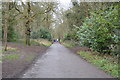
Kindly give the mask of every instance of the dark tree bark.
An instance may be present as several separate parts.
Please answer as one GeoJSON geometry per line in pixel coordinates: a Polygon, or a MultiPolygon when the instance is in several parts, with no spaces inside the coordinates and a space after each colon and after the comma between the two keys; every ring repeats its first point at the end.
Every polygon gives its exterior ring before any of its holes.
{"type": "Polygon", "coordinates": [[[29,45],[30,47],[30,34],[31,32],[29,22],[30,24],[29,20],[28,23],[27,21],[25,25],[26,29],[25,33],[26,35],[26,45],[29,45]]]}
{"type": "Polygon", "coordinates": [[[29,20],[30,16],[30,10],[31,10],[30,6],[30,2],[27,2],[28,8],[27,13],[28,19],[25,25],[26,29],[25,33],[26,31],[26,45],[29,45],[30,47],[30,35],[31,31],[30,26],[30,18],[29,20]]]}

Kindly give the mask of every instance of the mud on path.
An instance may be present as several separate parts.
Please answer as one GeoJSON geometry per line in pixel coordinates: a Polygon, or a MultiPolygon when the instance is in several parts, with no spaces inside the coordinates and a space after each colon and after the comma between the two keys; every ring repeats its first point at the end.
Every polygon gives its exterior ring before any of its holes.
{"type": "Polygon", "coordinates": [[[53,45],[49,47],[49,48],[44,55],[40,58],[38,58],[38,59],[32,67],[26,71],[26,73],[21,77],[24,78],[112,78],[111,76],[106,74],[106,73],[94,66],[84,60],[77,55],[75,54],[67,48],[62,45],[58,43],[54,43],[53,45]]]}
{"type": "Polygon", "coordinates": [[[8,43],[8,47],[15,48],[15,50],[11,51],[4,52],[3,55],[9,55],[13,54],[14,55],[19,55],[14,59],[8,59],[10,58],[6,59],[3,59],[2,64],[2,77],[5,78],[16,78],[23,73],[24,73],[25,70],[30,67],[33,62],[39,57],[41,57],[48,48],[49,47],[41,46],[26,46],[22,44],[12,43],[8,43]]]}

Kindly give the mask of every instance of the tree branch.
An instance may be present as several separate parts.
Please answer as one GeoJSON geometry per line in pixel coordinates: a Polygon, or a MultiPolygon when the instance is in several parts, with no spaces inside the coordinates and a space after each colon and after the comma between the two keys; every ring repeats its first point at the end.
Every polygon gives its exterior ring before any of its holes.
{"type": "Polygon", "coordinates": [[[47,7],[47,11],[46,11],[42,13],[41,12],[39,13],[34,14],[31,18],[33,18],[37,15],[39,14],[43,14],[47,13],[51,11],[51,8],[49,8],[49,11],[47,7]]]}
{"type": "Polygon", "coordinates": [[[21,12],[15,5],[15,10],[16,10],[21,14],[23,14],[23,12],[21,12]]]}

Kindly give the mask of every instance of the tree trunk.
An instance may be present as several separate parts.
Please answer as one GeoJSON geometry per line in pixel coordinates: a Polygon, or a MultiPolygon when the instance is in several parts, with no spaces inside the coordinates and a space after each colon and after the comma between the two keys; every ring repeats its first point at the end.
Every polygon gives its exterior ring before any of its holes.
{"type": "Polygon", "coordinates": [[[6,2],[4,3],[3,4],[3,13],[4,11],[3,16],[3,32],[4,30],[3,37],[3,44],[5,48],[4,49],[6,52],[7,50],[7,39],[8,27],[8,23],[9,13],[8,9],[9,11],[9,4],[10,3],[6,2]]]}
{"type": "Polygon", "coordinates": [[[47,12],[46,19],[46,26],[49,30],[49,19],[48,14],[47,12]]]}
{"type": "Polygon", "coordinates": [[[25,32],[26,36],[26,45],[30,46],[30,35],[31,31],[30,26],[30,19],[29,21],[30,15],[30,10],[31,10],[30,6],[30,2],[27,2],[28,7],[27,11],[27,15],[28,19],[25,25],[26,31],[25,30],[26,34],[25,32]]]}
{"type": "Polygon", "coordinates": [[[26,36],[26,45],[30,46],[30,31],[31,33],[30,29],[29,25],[30,27],[29,22],[30,21],[26,22],[25,26],[26,28],[26,32],[25,30],[26,34],[25,32],[26,36]]]}
{"type": "Polygon", "coordinates": [[[7,19],[3,20],[5,21],[4,28],[4,32],[3,41],[4,39],[3,44],[5,48],[4,49],[6,52],[7,50],[7,34],[8,30],[7,23],[7,19]]]}

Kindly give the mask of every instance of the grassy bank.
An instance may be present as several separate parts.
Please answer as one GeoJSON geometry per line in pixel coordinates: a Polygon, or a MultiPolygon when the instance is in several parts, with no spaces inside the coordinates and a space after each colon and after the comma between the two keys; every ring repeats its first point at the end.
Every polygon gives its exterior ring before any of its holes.
{"type": "MultiPolygon", "coordinates": [[[[50,40],[44,39],[31,39],[30,42],[31,45],[42,46],[49,46],[53,43],[49,41],[50,40]]],[[[21,39],[15,42],[18,43],[26,44],[25,40],[21,39]]]]}
{"type": "MultiPolygon", "coordinates": [[[[2,46],[0,46],[0,62],[3,58],[3,60],[7,59],[10,60],[19,59],[20,55],[19,55],[15,53],[16,54],[12,53],[14,54],[4,54],[6,55],[2,54],[2,50],[4,53],[3,49],[4,51],[4,47],[2,46]]],[[[31,39],[31,45],[36,46],[46,46],[46,47],[51,45],[52,43],[46,39],[31,39]]],[[[8,47],[7,48],[7,52],[10,53],[16,51],[18,50],[16,48],[8,47]]],[[[17,44],[18,43],[22,44],[26,46],[25,44],[25,40],[21,39],[15,42],[17,44]]],[[[30,56],[29,60],[31,58],[30,56]]],[[[32,55],[32,57],[33,57],[33,56],[32,55]]]]}
{"type": "Polygon", "coordinates": [[[67,41],[62,42],[62,46],[63,45],[67,47],[72,47],[78,45],[78,43],[74,41],[69,40],[65,40],[67,41]]]}
{"type": "Polygon", "coordinates": [[[40,44],[45,46],[49,46],[53,43],[46,39],[32,39],[31,42],[32,44],[36,43],[40,45],[40,44]]]}
{"type": "Polygon", "coordinates": [[[86,51],[78,51],[77,54],[79,54],[82,58],[91,63],[95,65],[99,68],[103,70],[107,73],[114,77],[119,77],[118,68],[118,61],[116,57],[106,56],[105,55],[103,56],[98,55],[98,53],[86,51]]]}

